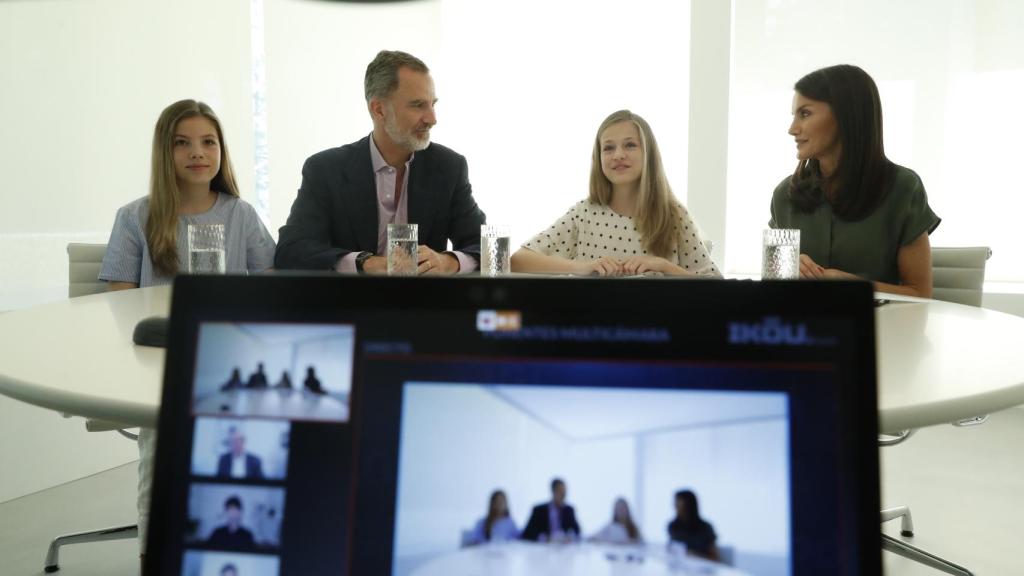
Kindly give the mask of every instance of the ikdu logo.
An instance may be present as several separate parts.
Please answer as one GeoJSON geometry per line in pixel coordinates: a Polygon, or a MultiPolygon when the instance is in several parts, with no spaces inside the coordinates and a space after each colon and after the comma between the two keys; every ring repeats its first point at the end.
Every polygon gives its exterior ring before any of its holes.
{"type": "Polygon", "coordinates": [[[821,345],[834,343],[834,339],[822,339],[816,338],[809,334],[806,324],[784,322],[778,317],[764,317],[761,322],[754,323],[732,322],[728,324],[728,343],[733,344],[796,346],[821,345]]]}

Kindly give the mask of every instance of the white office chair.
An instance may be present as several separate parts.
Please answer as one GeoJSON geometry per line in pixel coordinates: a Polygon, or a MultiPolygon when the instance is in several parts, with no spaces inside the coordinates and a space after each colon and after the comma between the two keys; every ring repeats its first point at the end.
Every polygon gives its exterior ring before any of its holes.
{"type": "Polygon", "coordinates": [[[69,267],[69,287],[68,294],[70,298],[104,292],[107,290],[107,284],[98,278],[106,248],[105,244],[68,243],[67,248],[69,267]]]}
{"type": "MultiPolygon", "coordinates": [[[[991,249],[985,245],[981,247],[938,247],[932,249],[933,285],[933,299],[980,307],[983,300],[983,290],[986,262],[992,255],[991,249]]],[[[981,415],[952,423],[956,427],[972,426],[984,423],[987,419],[988,415],[981,415]]]]}
{"type": "Polygon", "coordinates": [[[933,289],[933,299],[981,307],[986,263],[993,253],[989,247],[932,247],[933,289]]]}
{"type": "MultiPolygon", "coordinates": [[[[70,243],[67,247],[69,259],[69,298],[104,292],[107,288],[106,283],[98,280],[98,275],[106,248],[106,244],[88,244],[70,243]]],[[[138,536],[138,526],[133,524],[58,536],[50,544],[44,564],[44,572],[51,573],[59,570],[59,549],[62,545],[134,538],[138,536]]],[[[137,436],[125,430],[126,426],[110,422],[95,420],[86,420],[86,428],[89,432],[114,430],[131,440],[137,440],[137,436]]],[[[68,413],[64,417],[72,417],[68,413]]]]}
{"type": "MultiPolygon", "coordinates": [[[[933,283],[933,299],[980,307],[982,302],[985,266],[992,253],[988,247],[934,247],[932,251],[933,283]]],[[[900,540],[883,534],[882,548],[949,574],[968,576],[972,574],[969,570],[900,540]]],[[[898,506],[881,511],[881,523],[899,518],[901,522],[901,536],[911,537],[915,534],[909,506],[898,506]]],[[[913,436],[913,430],[906,430],[892,435],[882,435],[879,439],[879,446],[894,446],[913,436]]],[[[957,426],[970,426],[980,424],[987,420],[987,414],[952,423],[957,426]]]]}

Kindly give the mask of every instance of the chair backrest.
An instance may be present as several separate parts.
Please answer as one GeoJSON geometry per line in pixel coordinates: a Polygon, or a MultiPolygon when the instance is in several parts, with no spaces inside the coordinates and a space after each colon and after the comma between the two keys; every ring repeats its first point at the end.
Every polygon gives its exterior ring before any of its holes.
{"type": "Polygon", "coordinates": [[[97,279],[107,246],[102,244],[69,243],[67,248],[69,263],[69,286],[68,293],[69,297],[74,297],[103,292],[107,290],[107,283],[97,279]]]}
{"type": "Polygon", "coordinates": [[[984,278],[986,263],[992,253],[989,247],[932,247],[933,287],[933,295],[934,299],[976,306],[980,306],[982,302],[984,278]]]}

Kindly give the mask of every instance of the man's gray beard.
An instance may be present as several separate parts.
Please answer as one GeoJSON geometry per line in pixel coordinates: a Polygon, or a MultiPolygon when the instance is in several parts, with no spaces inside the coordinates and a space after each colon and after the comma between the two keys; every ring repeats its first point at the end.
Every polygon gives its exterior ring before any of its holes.
{"type": "Polygon", "coordinates": [[[425,140],[418,140],[410,133],[402,133],[395,124],[393,114],[385,117],[384,129],[393,142],[404,148],[413,152],[421,151],[427,148],[430,143],[429,134],[425,140]]]}

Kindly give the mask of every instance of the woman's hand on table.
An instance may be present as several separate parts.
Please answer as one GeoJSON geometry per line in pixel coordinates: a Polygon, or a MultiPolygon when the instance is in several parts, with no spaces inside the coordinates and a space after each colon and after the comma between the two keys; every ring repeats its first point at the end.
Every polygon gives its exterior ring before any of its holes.
{"type": "Polygon", "coordinates": [[[615,259],[607,257],[601,257],[599,259],[587,262],[579,262],[580,266],[579,275],[596,275],[604,277],[621,276],[623,273],[623,266],[621,262],[615,259]]]}

